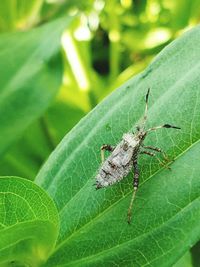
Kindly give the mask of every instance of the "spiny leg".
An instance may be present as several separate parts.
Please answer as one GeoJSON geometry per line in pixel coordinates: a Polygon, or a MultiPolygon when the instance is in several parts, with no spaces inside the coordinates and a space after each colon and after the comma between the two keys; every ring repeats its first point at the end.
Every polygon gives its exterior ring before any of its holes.
{"type": "Polygon", "coordinates": [[[101,146],[101,159],[103,163],[105,159],[105,150],[112,152],[112,151],[116,148],[108,144],[105,144],[101,146]]]}
{"type": "Polygon", "coordinates": [[[140,151],[140,154],[145,154],[153,157],[157,155],[156,154],[148,151],[140,151]]]}
{"type": "Polygon", "coordinates": [[[133,182],[133,192],[131,200],[128,211],[127,216],[128,218],[127,219],[129,225],[131,221],[131,215],[133,203],[135,198],[136,194],[139,184],[139,169],[137,161],[137,158],[133,159],[133,169],[134,173],[133,182]]]}
{"type": "Polygon", "coordinates": [[[148,149],[150,149],[157,152],[161,153],[163,157],[166,162],[169,162],[170,160],[167,155],[164,151],[157,147],[147,146],[143,146],[143,148],[148,149]]]}
{"type": "Polygon", "coordinates": [[[141,151],[140,154],[144,154],[154,157],[156,157],[156,158],[160,164],[164,167],[170,170],[171,170],[171,168],[165,164],[157,157],[156,156],[156,154],[148,151],[141,151]]]}
{"type": "MultiPolygon", "coordinates": [[[[164,124],[164,125],[153,127],[148,129],[147,132],[153,131],[158,129],[167,128],[182,129],[179,127],[168,124],[164,124]]],[[[165,160],[168,162],[170,161],[167,156],[164,152],[157,148],[154,148],[154,149],[151,147],[148,148],[159,152],[161,152],[165,160]]],[[[162,165],[166,167],[167,166],[161,161],[160,161],[162,165]]],[[[168,167],[166,168],[170,169],[170,167],[168,167]]],[[[157,159],[159,160],[158,157],[157,159]]],[[[147,148],[149,147],[145,147],[147,148]]]]}

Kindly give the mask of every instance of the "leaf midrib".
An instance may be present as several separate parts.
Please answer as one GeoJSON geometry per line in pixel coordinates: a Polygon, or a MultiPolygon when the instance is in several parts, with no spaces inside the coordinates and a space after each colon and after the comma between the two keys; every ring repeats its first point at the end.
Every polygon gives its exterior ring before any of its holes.
{"type": "MultiPolygon", "coordinates": [[[[3,195],[9,194],[13,195],[25,202],[29,208],[34,218],[36,218],[36,216],[35,212],[28,201],[26,200],[28,199],[24,198],[18,194],[15,193],[10,191],[1,191],[0,194],[5,194],[3,195]]],[[[6,226],[6,227],[10,227],[8,226],[10,225],[6,226]]]]}

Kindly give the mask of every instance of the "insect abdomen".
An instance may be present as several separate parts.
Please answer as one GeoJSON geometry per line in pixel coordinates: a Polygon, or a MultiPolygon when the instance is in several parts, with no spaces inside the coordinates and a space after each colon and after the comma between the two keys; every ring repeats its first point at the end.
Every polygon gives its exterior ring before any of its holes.
{"type": "Polygon", "coordinates": [[[106,187],[120,181],[122,179],[129,173],[131,168],[131,164],[130,163],[125,166],[120,165],[120,166],[115,165],[114,163],[107,160],[103,165],[99,172],[99,173],[97,176],[97,181],[100,185],[100,187],[106,187]]]}

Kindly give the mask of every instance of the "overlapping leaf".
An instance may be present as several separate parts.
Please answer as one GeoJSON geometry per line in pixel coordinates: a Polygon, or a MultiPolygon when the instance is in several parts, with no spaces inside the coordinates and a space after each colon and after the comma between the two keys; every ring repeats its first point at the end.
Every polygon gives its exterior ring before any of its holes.
{"type": "Polygon", "coordinates": [[[144,72],[129,81],[111,95],[83,119],[63,140],[47,161],[37,177],[36,182],[49,192],[55,201],[59,211],[61,222],[61,229],[56,249],[47,262],[46,266],[164,266],[170,266],[191,246],[200,238],[199,222],[200,218],[200,167],[199,163],[200,153],[200,50],[199,42],[200,34],[200,27],[196,27],[163,50],[160,54],[144,72]],[[181,130],[165,129],[149,134],[144,143],[163,148],[174,161],[171,165],[172,172],[157,164],[156,160],[140,155],[140,167],[141,173],[139,190],[134,204],[132,224],[127,226],[126,214],[132,192],[132,173],[120,183],[109,188],[96,191],[93,186],[95,175],[100,165],[99,147],[104,143],[113,144],[118,143],[123,133],[132,130],[136,126],[143,115],[145,103],[143,99],[149,86],[151,90],[147,127],[168,123],[179,126],[181,130]]]}
{"type": "Polygon", "coordinates": [[[33,183],[25,179],[14,177],[0,177],[0,189],[1,187],[0,197],[0,266],[11,266],[12,263],[15,266],[38,266],[46,260],[49,254],[54,247],[58,233],[59,225],[58,214],[54,203],[44,191],[33,183]]]}

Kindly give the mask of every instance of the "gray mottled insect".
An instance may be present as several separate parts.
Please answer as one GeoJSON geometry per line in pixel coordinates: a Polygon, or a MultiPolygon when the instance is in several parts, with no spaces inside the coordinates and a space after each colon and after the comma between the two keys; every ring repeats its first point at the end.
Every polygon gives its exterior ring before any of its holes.
{"type": "MultiPolygon", "coordinates": [[[[138,156],[141,154],[146,154],[150,156],[155,156],[155,153],[150,152],[145,150],[146,149],[152,150],[163,154],[165,160],[169,160],[168,159],[163,151],[159,148],[144,145],[144,140],[148,133],[155,130],[162,128],[170,128],[181,129],[178,127],[167,124],[161,126],[153,127],[145,131],[145,123],[147,119],[148,101],[150,89],[148,89],[146,96],[146,106],[144,116],[141,125],[137,127],[136,133],[130,132],[123,135],[122,139],[118,145],[114,147],[114,146],[104,144],[101,148],[101,152],[102,164],[100,168],[96,177],[96,189],[107,187],[118,182],[128,175],[132,168],[134,173],[133,180],[133,193],[128,211],[128,224],[131,220],[131,212],[133,203],[139,184],[139,179],[138,156]],[[112,152],[110,156],[104,161],[104,151],[106,150],[112,152]]],[[[162,161],[157,158],[162,164],[162,161]]]]}

